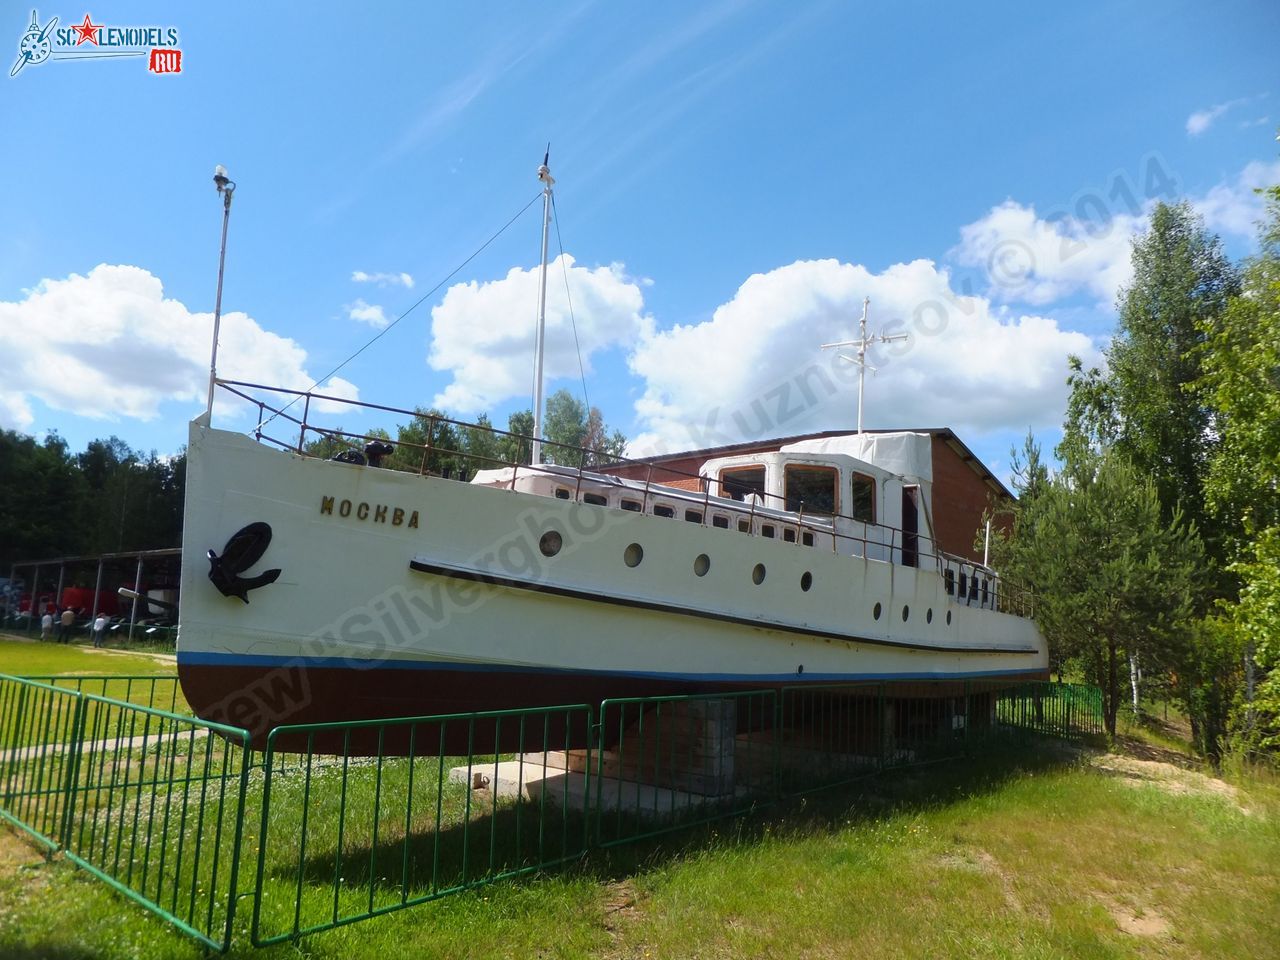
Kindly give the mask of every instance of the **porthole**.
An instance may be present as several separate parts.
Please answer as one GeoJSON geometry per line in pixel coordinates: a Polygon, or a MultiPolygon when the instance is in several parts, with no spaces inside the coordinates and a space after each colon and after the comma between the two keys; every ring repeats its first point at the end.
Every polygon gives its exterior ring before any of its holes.
{"type": "Polygon", "coordinates": [[[639,543],[632,543],[624,550],[624,561],[628,567],[634,568],[640,564],[643,558],[643,549],[639,543]]]}
{"type": "Polygon", "coordinates": [[[930,624],[932,623],[933,613],[931,608],[928,608],[926,615],[926,623],[930,624]]]}
{"type": "Polygon", "coordinates": [[[908,620],[909,616],[909,605],[904,605],[902,612],[902,618],[904,622],[908,620]]]}
{"type": "Polygon", "coordinates": [[[800,584],[802,591],[807,592],[811,589],[813,581],[812,573],[807,571],[802,574],[800,581],[800,584]]]}
{"type": "Polygon", "coordinates": [[[948,626],[951,625],[952,619],[952,614],[949,610],[946,615],[946,623],[948,626]]]}
{"type": "Polygon", "coordinates": [[[878,621],[880,619],[882,612],[882,607],[881,603],[877,602],[874,606],[873,611],[873,618],[878,621]]]}
{"type": "Polygon", "coordinates": [[[542,554],[547,557],[553,557],[559,553],[563,545],[563,539],[561,534],[555,530],[551,530],[544,533],[540,539],[539,544],[539,548],[542,554]]]}
{"type": "Polygon", "coordinates": [[[695,558],[694,565],[694,571],[697,576],[701,577],[706,575],[710,567],[710,560],[707,554],[700,554],[695,558]]]}
{"type": "Polygon", "coordinates": [[[757,563],[753,569],[752,574],[752,580],[757,585],[761,584],[764,580],[766,575],[765,565],[757,563]]]}

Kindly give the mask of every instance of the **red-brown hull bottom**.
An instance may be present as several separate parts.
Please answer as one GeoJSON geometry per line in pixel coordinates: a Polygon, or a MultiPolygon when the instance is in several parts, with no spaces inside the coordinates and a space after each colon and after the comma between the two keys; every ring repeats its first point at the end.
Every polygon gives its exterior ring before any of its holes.
{"type": "MultiPolygon", "coordinates": [[[[587,710],[547,709],[550,705],[591,705],[594,709],[607,699],[760,691],[762,695],[739,702],[738,725],[744,729],[771,724],[779,691],[802,685],[814,694],[831,682],[796,677],[785,683],[679,679],[583,672],[436,670],[283,664],[274,666],[192,664],[179,662],[178,671],[185,698],[199,717],[250,731],[254,748],[265,749],[269,732],[277,727],[466,714],[488,711],[541,711],[524,715],[306,731],[276,734],[274,749],[295,752],[401,755],[457,755],[586,747],[589,737],[587,710]]],[[[1029,681],[1048,679],[1047,671],[961,680],[894,679],[857,681],[862,696],[904,700],[930,700],[963,696],[966,691],[991,691],[1029,681]]],[[[608,732],[612,718],[605,716],[604,727],[608,732]]]]}

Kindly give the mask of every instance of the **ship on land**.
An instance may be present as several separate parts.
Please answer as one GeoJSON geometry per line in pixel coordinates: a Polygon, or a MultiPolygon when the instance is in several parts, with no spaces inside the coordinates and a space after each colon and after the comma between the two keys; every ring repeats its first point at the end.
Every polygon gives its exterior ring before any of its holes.
{"type": "MultiPolygon", "coordinates": [[[[189,426],[178,662],[184,695],[200,716],[248,728],[259,738],[275,726],[601,702],[611,698],[878,682],[911,697],[957,697],[973,681],[992,689],[1048,676],[1047,646],[1023,596],[973,553],[986,492],[1004,490],[948,430],[848,432],[643,460],[626,460],[528,438],[492,431],[524,456],[467,463],[461,474],[439,475],[428,468],[444,426],[490,429],[433,418],[415,473],[383,466],[379,438],[329,430],[307,421],[314,405],[349,403],[339,398],[211,377],[218,390],[258,412],[258,427],[246,433],[213,427],[210,408],[189,426]],[[335,460],[306,456],[307,441],[322,436],[349,444],[353,453],[335,460]]],[[[350,402],[351,410],[392,408],[350,402]]]]}

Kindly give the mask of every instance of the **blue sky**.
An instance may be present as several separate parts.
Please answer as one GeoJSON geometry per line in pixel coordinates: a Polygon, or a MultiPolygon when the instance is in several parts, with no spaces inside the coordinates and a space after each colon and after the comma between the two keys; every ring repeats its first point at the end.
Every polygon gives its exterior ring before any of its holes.
{"type": "MultiPolygon", "coordinates": [[[[550,273],[549,389],[582,390],[565,303],[565,276],[586,361],[589,398],[640,453],[853,425],[855,381],[819,343],[852,335],[863,297],[872,297],[872,327],[908,331],[906,345],[879,348],[867,392],[866,424],[877,427],[952,426],[998,472],[1028,426],[1052,443],[1062,417],[1066,353],[1097,359],[1114,322],[1114,290],[1127,279],[1128,244],[1154,199],[1190,198],[1236,257],[1252,250],[1253,186],[1280,181],[1279,6],[1088,3],[1030,15],[1025,4],[931,5],[716,3],[303,6],[114,4],[39,7],[40,23],[176,26],[184,59],[181,75],[151,75],[144,59],[49,61],[0,77],[0,119],[10,139],[0,158],[0,425],[39,435],[55,429],[75,447],[112,432],[139,448],[175,451],[203,401],[221,214],[211,168],[223,162],[237,183],[228,247],[220,373],[307,388],[456,268],[539,192],[534,173],[549,140],[564,260],[550,273]]],[[[339,375],[334,391],[394,406],[441,403],[464,418],[486,411],[498,422],[529,403],[540,225],[537,205],[339,375]]],[[[15,61],[31,7],[0,4],[0,36],[15,61]]],[[[218,424],[248,430],[243,411],[219,407],[218,424]]],[[[325,422],[359,428],[386,420],[347,413],[325,422]]]]}

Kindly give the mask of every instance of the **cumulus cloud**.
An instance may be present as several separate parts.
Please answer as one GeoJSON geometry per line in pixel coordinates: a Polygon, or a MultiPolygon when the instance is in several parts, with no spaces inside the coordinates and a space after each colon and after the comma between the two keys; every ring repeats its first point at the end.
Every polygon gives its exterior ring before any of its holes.
{"type": "Polygon", "coordinates": [[[907,342],[874,347],[869,360],[878,372],[867,376],[866,427],[952,427],[973,432],[1020,426],[1044,427],[1059,423],[1065,401],[1066,356],[1071,352],[1097,363],[1100,355],[1087,335],[1060,329],[1054,320],[1033,314],[1012,315],[993,306],[988,298],[956,293],[948,273],[926,259],[892,266],[877,274],[860,265],[823,260],[797,262],[750,278],[705,322],[644,333],[630,357],[631,370],[647,384],[635,408],[645,430],[629,446],[633,455],[718,445],[747,439],[855,427],[857,415],[857,368],[818,346],[855,335],[863,297],[871,297],[871,330],[909,333],[907,342]]]}
{"type": "Polygon", "coordinates": [[[985,272],[991,297],[1004,301],[1017,301],[1035,305],[1047,305],[1083,289],[1108,304],[1131,275],[1130,254],[1132,237],[1144,228],[1147,216],[1121,213],[1102,221],[1086,221],[1070,216],[1048,218],[1039,216],[1034,207],[1007,200],[980,219],[961,228],[961,243],[948,254],[960,265],[979,267],[985,272]]]}
{"type": "MultiPolygon", "coordinates": [[[[433,369],[452,372],[452,381],[432,400],[436,406],[465,414],[484,411],[509,398],[530,396],[538,297],[539,269],[514,268],[497,281],[459,283],[449,288],[440,304],[433,308],[429,364],[433,369]]],[[[630,345],[652,327],[652,319],[643,313],[642,281],[629,277],[620,263],[592,268],[578,266],[570,255],[561,255],[549,267],[546,310],[545,380],[578,375],[578,360],[564,280],[566,270],[583,362],[589,373],[591,356],[604,348],[630,345]]]]}
{"type": "MultiPolygon", "coordinates": [[[[164,297],[160,279],[138,266],[100,264],[85,275],[43,280],[17,302],[0,301],[0,425],[25,429],[35,421],[30,402],[33,398],[54,409],[96,419],[153,419],[167,400],[192,404],[193,415],[203,404],[207,389],[211,313],[193,313],[179,301],[164,297]]],[[[218,369],[221,377],[306,390],[314,382],[305,368],[307,353],[297,342],[264,329],[244,312],[229,312],[222,315],[218,369]]],[[[325,393],[353,399],[358,395],[354,385],[335,377],[323,388],[325,393]]]]}
{"type": "MultiPolygon", "coordinates": [[[[1077,206],[1096,210],[1104,216],[1087,219],[1061,214],[1039,215],[1034,207],[1009,200],[995,207],[982,218],[961,228],[961,242],[947,254],[956,264],[980,268],[988,284],[987,295],[999,301],[1045,306],[1082,291],[1109,306],[1122,286],[1132,278],[1131,247],[1134,236],[1145,230],[1155,199],[1146,200],[1139,215],[1112,207],[1098,192],[1084,194],[1077,206]]],[[[1280,162],[1254,162],[1201,195],[1187,197],[1193,209],[1203,217],[1208,230],[1252,239],[1263,213],[1263,202],[1256,189],[1280,182],[1280,162]]]]}
{"type": "Polygon", "coordinates": [[[374,283],[381,287],[400,285],[406,288],[413,288],[415,279],[408,273],[390,273],[380,272],[370,273],[359,270],[352,272],[351,278],[353,282],[362,283],[374,283]]]}
{"type": "Polygon", "coordinates": [[[1186,131],[1189,136],[1199,136],[1206,132],[1217,119],[1236,106],[1245,103],[1247,98],[1241,98],[1215,105],[1207,109],[1193,112],[1186,120],[1186,131]]]}
{"type": "Polygon", "coordinates": [[[350,319],[365,323],[377,329],[382,329],[388,326],[389,321],[380,305],[368,304],[362,299],[357,299],[354,303],[344,305],[350,319]]]}
{"type": "Polygon", "coordinates": [[[1212,231],[1250,237],[1256,235],[1258,222],[1264,217],[1264,202],[1257,190],[1280,182],[1280,160],[1269,163],[1254,161],[1245,166],[1236,177],[1214,186],[1203,196],[1192,200],[1193,207],[1204,217],[1206,225],[1212,231]]]}

